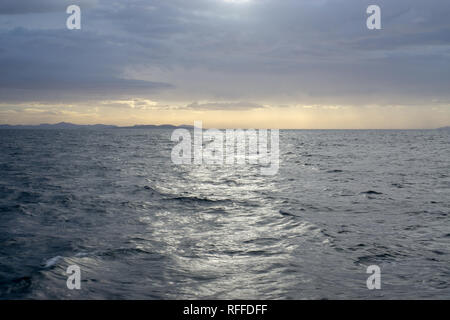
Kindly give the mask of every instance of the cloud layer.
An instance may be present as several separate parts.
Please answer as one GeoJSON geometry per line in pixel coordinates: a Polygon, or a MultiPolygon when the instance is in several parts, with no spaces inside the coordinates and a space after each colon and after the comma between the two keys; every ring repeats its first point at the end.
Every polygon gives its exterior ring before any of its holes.
{"type": "Polygon", "coordinates": [[[133,0],[129,1],[107,0],[62,1],[53,0],[29,1],[3,0],[0,5],[0,102],[4,104],[38,103],[85,103],[95,101],[138,98],[161,101],[160,106],[177,105],[199,110],[222,110],[257,109],[265,105],[307,105],[311,104],[356,106],[367,105],[411,105],[426,108],[449,106],[450,97],[450,2],[446,0],[424,1],[420,0],[375,1],[382,9],[382,30],[371,31],[366,28],[366,7],[374,1],[358,0],[251,0],[245,2],[218,0],[133,0]],[[65,28],[66,5],[78,3],[82,10],[82,30],[70,31],[65,28]]]}

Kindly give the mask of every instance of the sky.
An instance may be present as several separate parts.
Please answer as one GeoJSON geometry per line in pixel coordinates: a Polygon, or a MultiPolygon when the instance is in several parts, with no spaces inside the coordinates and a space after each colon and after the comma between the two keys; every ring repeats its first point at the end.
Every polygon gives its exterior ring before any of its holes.
{"type": "Polygon", "coordinates": [[[54,123],[62,121],[84,124],[100,123],[122,125],[145,124],[191,124],[195,121],[203,121],[204,127],[227,128],[356,129],[433,128],[450,125],[450,1],[444,0],[120,0],[1,0],[0,5],[0,124],[27,124],[54,123]],[[366,27],[367,7],[374,4],[380,6],[382,30],[370,30],[366,27]],[[68,30],[66,8],[73,3],[81,7],[81,30],[68,30]]]}

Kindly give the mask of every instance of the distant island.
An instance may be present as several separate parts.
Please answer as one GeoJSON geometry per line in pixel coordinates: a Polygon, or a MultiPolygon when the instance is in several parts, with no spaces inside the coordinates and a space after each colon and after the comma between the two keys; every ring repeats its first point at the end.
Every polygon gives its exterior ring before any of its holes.
{"type": "MultiPolygon", "coordinates": [[[[172,125],[168,124],[158,125],[144,125],[122,126],[101,124],[87,125],[83,125],[75,124],[67,122],[59,122],[61,123],[51,124],[46,123],[37,125],[16,125],[0,124],[0,130],[3,129],[56,129],[60,130],[67,129],[93,129],[97,130],[102,129],[173,129],[181,128],[190,129],[194,129],[194,126],[190,125],[172,125]]],[[[429,130],[450,130],[450,126],[447,126],[429,130]]]]}
{"type": "Polygon", "coordinates": [[[103,124],[87,125],[80,125],[71,123],[63,122],[54,124],[50,124],[28,125],[10,125],[6,124],[0,125],[0,129],[172,129],[181,128],[192,129],[195,127],[188,125],[182,125],[178,126],[172,125],[143,125],[125,126],[107,125],[103,124]]]}

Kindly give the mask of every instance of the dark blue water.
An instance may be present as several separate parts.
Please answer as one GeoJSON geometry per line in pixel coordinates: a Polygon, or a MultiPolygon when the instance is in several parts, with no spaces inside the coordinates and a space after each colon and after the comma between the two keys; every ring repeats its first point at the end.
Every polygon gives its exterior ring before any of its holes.
{"type": "Polygon", "coordinates": [[[450,298],[450,132],[444,131],[280,131],[280,171],[276,176],[262,176],[256,166],[178,166],[171,164],[170,155],[173,144],[170,140],[171,130],[0,130],[0,299],[178,299],[183,298],[234,299],[333,299],[450,298]],[[66,286],[66,268],[75,264],[81,268],[81,290],[68,290],[66,286]],[[368,290],[366,268],[378,264],[382,273],[382,290],[368,290]]]}

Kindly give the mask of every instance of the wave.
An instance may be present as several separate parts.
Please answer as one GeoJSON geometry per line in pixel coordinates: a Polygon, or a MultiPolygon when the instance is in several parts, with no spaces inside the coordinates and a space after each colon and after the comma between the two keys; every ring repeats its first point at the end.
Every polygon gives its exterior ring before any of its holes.
{"type": "MultiPolygon", "coordinates": [[[[280,209],[279,212],[281,215],[286,216],[299,217],[301,217],[289,211],[284,209],[280,209]]],[[[305,209],[301,209],[299,210],[303,210],[305,209]]]]}
{"type": "Polygon", "coordinates": [[[50,268],[54,266],[60,262],[63,258],[62,256],[54,256],[56,257],[51,258],[44,262],[44,268],[50,268]]]}
{"type": "Polygon", "coordinates": [[[165,200],[173,200],[183,202],[205,203],[215,203],[213,204],[221,203],[225,203],[232,202],[232,200],[226,199],[211,199],[206,197],[188,196],[177,196],[179,197],[175,197],[167,199],[165,200]]]}
{"type": "Polygon", "coordinates": [[[360,194],[375,195],[382,195],[383,193],[377,191],[369,190],[370,191],[365,191],[360,193],[360,194]]]}

